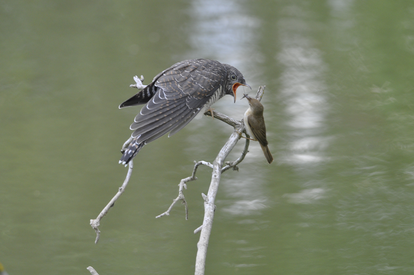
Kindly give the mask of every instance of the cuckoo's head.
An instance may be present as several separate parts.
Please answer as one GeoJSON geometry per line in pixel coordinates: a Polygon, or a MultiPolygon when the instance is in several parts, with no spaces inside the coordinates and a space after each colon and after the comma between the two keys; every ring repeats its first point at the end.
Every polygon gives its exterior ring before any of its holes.
{"type": "Polygon", "coordinates": [[[246,86],[250,88],[251,88],[246,82],[241,72],[237,69],[227,64],[224,64],[227,70],[227,75],[226,94],[232,95],[234,98],[234,103],[236,100],[236,91],[239,86],[246,86]]]}

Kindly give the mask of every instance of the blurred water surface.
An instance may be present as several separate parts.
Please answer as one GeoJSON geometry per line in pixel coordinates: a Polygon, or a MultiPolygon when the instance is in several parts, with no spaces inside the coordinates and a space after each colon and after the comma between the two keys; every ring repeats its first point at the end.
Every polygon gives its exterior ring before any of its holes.
{"type": "MultiPolygon", "coordinates": [[[[206,166],[199,169],[197,181],[189,183],[185,194],[189,204],[190,220],[184,220],[184,208],[178,204],[169,217],[153,218],[164,211],[176,195],[179,180],[190,175],[194,159],[212,161],[232,131],[230,127],[208,117],[199,116],[182,131],[170,138],[164,137],[146,146],[136,158],[132,179],[125,193],[102,222],[100,244],[94,245],[95,235],[89,224],[121,185],[127,169],[118,165],[119,149],[130,134],[128,128],[138,108],[118,110],[117,105],[137,91],[128,88],[134,74],[145,75],[146,83],[159,72],[179,60],[203,57],[220,60],[238,67],[255,91],[260,84],[268,86],[263,100],[270,149],[275,157],[274,164],[267,164],[257,143],[253,142],[239,172],[228,171],[223,176],[216,204],[216,215],[208,253],[207,274],[413,274],[414,150],[414,92],[414,4],[408,1],[346,1],[342,0],[312,1],[116,1],[1,1],[0,6],[0,153],[0,259],[10,274],[88,274],[86,267],[92,264],[100,274],[193,274],[197,239],[192,231],[201,224],[203,212],[201,193],[207,191],[211,172],[206,166]]],[[[248,105],[240,96],[245,90],[240,90],[236,105],[229,96],[214,105],[217,110],[240,119],[248,105]]],[[[237,158],[244,144],[242,140],[228,158],[237,158]]]]}

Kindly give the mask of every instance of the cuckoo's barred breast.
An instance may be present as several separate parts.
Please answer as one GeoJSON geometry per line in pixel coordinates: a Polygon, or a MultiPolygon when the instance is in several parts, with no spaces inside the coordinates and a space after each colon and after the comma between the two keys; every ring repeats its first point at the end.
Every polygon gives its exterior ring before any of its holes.
{"type": "Polygon", "coordinates": [[[221,63],[217,61],[205,59],[195,59],[178,62],[155,76],[151,83],[145,88],[121,104],[120,108],[137,105],[145,104],[132,123],[129,129],[134,130],[132,136],[133,138],[119,162],[126,165],[138,152],[144,145],[168,133],[170,136],[182,129],[186,125],[204,108],[208,109],[212,104],[227,94],[231,95],[235,97],[237,88],[241,85],[246,85],[243,75],[235,68],[229,65],[221,63]]]}

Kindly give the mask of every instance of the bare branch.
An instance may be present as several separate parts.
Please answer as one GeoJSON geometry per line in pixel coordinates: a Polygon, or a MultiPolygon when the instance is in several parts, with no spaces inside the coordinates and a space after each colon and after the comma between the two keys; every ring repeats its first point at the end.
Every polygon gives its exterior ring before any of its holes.
{"type": "Polygon", "coordinates": [[[87,267],[87,269],[91,274],[92,275],[99,275],[97,271],[91,266],[87,267]]]}
{"type": "Polygon", "coordinates": [[[195,176],[196,171],[198,167],[198,166],[203,165],[207,166],[211,168],[213,168],[213,166],[210,162],[202,161],[194,161],[195,164],[192,175],[195,176]]]}
{"type": "Polygon", "coordinates": [[[173,206],[180,200],[182,201],[182,202],[185,206],[185,219],[188,220],[188,210],[187,203],[185,199],[185,197],[183,193],[183,189],[187,189],[186,185],[185,183],[197,179],[194,177],[188,177],[186,178],[181,180],[178,186],[179,186],[179,193],[177,197],[177,198],[174,199],[173,202],[167,210],[159,215],[156,216],[156,218],[159,218],[166,215],[170,215],[169,214],[173,206]]]}
{"type": "MultiPolygon", "coordinates": [[[[242,152],[240,157],[239,158],[232,162],[226,162],[226,167],[225,165],[222,169],[222,173],[223,173],[228,170],[228,169],[233,168],[233,170],[239,171],[237,165],[243,161],[248,152],[248,151],[250,140],[249,138],[246,138],[245,146],[242,152]]],[[[246,136],[248,137],[247,133],[246,136]]]]}
{"type": "Polygon", "coordinates": [[[90,222],[91,227],[95,230],[96,234],[95,245],[99,240],[100,236],[100,232],[99,228],[101,219],[107,214],[116,201],[121,195],[124,191],[127,186],[131,176],[133,168],[133,161],[131,160],[128,164],[128,171],[125,179],[122,185],[116,194],[104,208],[97,217],[96,219],[91,219],[90,222]]]}
{"type": "Polygon", "coordinates": [[[215,117],[214,118],[224,122],[229,125],[234,127],[238,126],[243,122],[239,121],[238,121],[232,118],[227,116],[227,115],[214,111],[213,110],[213,115],[210,110],[206,112],[205,111],[204,115],[209,116],[215,117]]]}
{"type": "MultiPolygon", "coordinates": [[[[227,142],[222,148],[213,163],[213,169],[211,181],[207,196],[203,195],[204,201],[204,208],[205,212],[203,222],[201,227],[201,231],[199,241],[197,245],[198,250],[197,251],[195,273],[196,275],[200,275],[204,274],[205,268],[205,262],[207,253],[207,249],[211,232],[214,216],[215,204],[214,204],[218,189],[220,181],[222,170],[223,163],[225,159],[237,143],[240,138],[243,128],[238,126],[231,135],[227,142]]],[[[196,232],[200,231],[197,228],[195,231],[196,232]]]]}
{"type": "Polygon", "coordinates": [[[264,95],[264,93],[266,86],[264,85],[262,86],[260,86],[256,94],[256,100],[257,98],[260,102],[261,101],[264,95]]]}
{"type": "Polygon", "coordinates": [[[201,231],[201,230],[203,226],[202,225],[200,226],[194,230],[194,234],[195,234],[201,231]]]}
{"type": "MultiPolygon", "coordinates": [[[[201,231],[199,241],[197,245],[198,250],[197,251],[195,273],[195,275],[204,275],[206,258],[209,239],[211,232],[215,209],[214,203],[221,177],[221,173],[233,167],[233,169],[237,169],[237,164],[241,162],[247,154],[250,141],[249,137],[246,132],[243,121],[239,122],[226,116],[222,120],[220,114],[214,111],[213,117],[217,118],[226,123],[234,127],[234,131],[226,143],[221,150],[213,163],[213,171],[209,190],[207,196],[203,194],[205,214],[202,225],[193,232],[196,233],[201,231]],[[243,131],[246,135],[246,141],[244,149],[241,155],[238,159],[231,163],[228,162],[225,167],[222,167],[225,159],[237,143],[237,142],[242,136],[243,131]]],[[[265,86],[261,86],[256,94],[256,99],[257,97],[260,101],[263,96],[265,86]]]]}
{"type": "Polygon", "coordinates": [[[157,218],[159,218],[163,216],[168,216],[173,206],[180,200],[182,201],[182,202],[185,206],[185,219],[188,220],[188,209],[184,194],[183,193],[183,189],[187,189],[186,184],[187,182],[192,181],[197,179],[196,174],[197,169],[200,165],[204,165],[209,167],[211,168],[214,166],[210,163],[205,161],[194,161],[195,163],[192,174],[192,176],[182,179],[179,184],[179,193],[177,197],[173,200],[173,202],[167,210],[156,217],[157,218]]]}
{"type": "MultiPolygon", "coordinates": [[[[187,205],[183,194],[182,193],[183,187],[186,188],[186,182],[196,179],[195,175],[199,165],[205,165],[213,169],[211,181],[208,193],[207,195],[203,194],[204,206],[205,213],[202,225],[195,229],[194,233],[201,232],[198,244],[197,245],[198,250],[197,250],[195,274],[198,275],[203,275],[205,270],[205,263],[209,239],[211,232],[215,209],[215,205],[214,204],[220,182],[221,174],[231,168],[234,170],[238,170],[237,165],[243,161],[248,152],[250,142],[250,138],[245,129],[243,120],[238,121],[223,114],[218,112],[209,110],[204,114],[217,119],[235,128],[234,131],[220,151],[213,164],[203,161],[196,162],[193,171],[192,176],[181,180],[179,187],[179,195],[173,202],[167,211],[156,217],[158,218],[165,215],[169,215],[171,209],[177,201],[182,200],[185,205],[186,219],[188,218],[187,205]],[[226,162],[226,164],[223,168],[224,161],[242,136],[244,132],[246,136],[246,140],[244,148],[239,158],[232,162],[226,162]]],[[[260,86],[256,94],[256,97],[259,101],[263,97],[265,86],[260,86]]]]}
{"type": "MultiPolygon", "coordinates": [[[[205,270],[206,255],[214,217],[215,209],[215,201],[222,173],[232,168],[238,170],[237,165],[243,161],[248,152],[250,139],[246,132],[244,125],[243,120],[236,120],[221,113],[210,110],[204,114],[215,118],[233,127],[234,131],[220,151],[213,163],[202,161],[195,162],[191,176],[181,180],[179,184],[179,190],[178,195],[168,209],[163,213],[155,217],[157,218],[169,215],[172,208],[177,202],[181,200],[185,206],[185,218],[188,219],[188,210],[187,203],[183,194],[183,190],[187,188],[186,183],[197,179],[196,174],[197,170],[200,165],[204,165],[212,168],[212,175],[209,189],[207,195],[202,194],[204,202],[204,216],[202,225],[193,231],[195,233],[200,232],[199,242],[197,244],[197,251],[195,271],[195,275],[203,275],[205,270]],[[244,148],[239,157],[233,162],[227,162],[223,168],[224,161],[242,136],[244,132],[246,135],[246,140],[244,148]]],[[[105,207],[101,212],[96,219],[91,219],[90,223],[96,234],[95,244],[99,241],[100,235],[99,225],[102,218],[107,214],[109,210],[124,191],[128,183],[132,173],[133,167],[133,161],[128,162],[129,168],[125,180],[117,193],[105,207]]],[[[137,84],[131,84],[130,87],[142,89],[147,86],[142,84],[143,76],[139,78],[135,75],[134,80],[137,84]]],[[[256,98],[260,101],[264,94],[265,86],[260,86],[256,94],[256,98]]],[[[99,275],[90,265],[87,269],[94,275],[99,275]]],[[[123,150],[130,141],[130,139],[123,144],[123,150]]]]}

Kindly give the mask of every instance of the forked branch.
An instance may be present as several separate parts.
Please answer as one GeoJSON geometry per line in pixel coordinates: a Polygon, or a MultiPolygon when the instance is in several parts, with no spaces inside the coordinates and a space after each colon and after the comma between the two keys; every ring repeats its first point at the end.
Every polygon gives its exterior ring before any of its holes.
{"type": "Polygon", "coordinates": [[[95,244],[99,242],[100,236],[100,229],[99,231],[100,222],[104,216],[108,213],[110,209],[114,204],[119,197],[121,196],[125,189],[128,183],[132,173],[133,167],[133,161],[131,160],[128,164],[128,171],[125,179],[122,185],[118,190],[116,194],[104,208],[97,217],[96,219],[91,219],[90,222],[91,227],[95,230],[96,234],[95,244]]]}
{"type": "MultiPolygon", "coordinates": [[[[214,111],[207,111],[205,115],[211,116],[233,127],[234,131],[220,151],[213,163],[202,161],[195,162],[191,176],[181,180],[179,184],[179,190],[178,195],[168,209],[163,213],[155,217],[157,218],[168,215],[175,204],[181,200],[185,206],[185,218],[188,219],[188,210],[187,203],[183,194],[183,190],[187,188],[186,183],[197,179],[196,174],[197,170],[200,165],[204,165],[212,168],[212,177],[207,195],[202,194],[204,202],[204,216],[202,225],[195,230],[194,233],[200,232],[199,242],[197,244],[197,249],[195,272],[196,275],[204,275],[207,250],[213,222],[215,210],[215,201],[222,173],[230,169],[238,170],[237,165],[243,161],[248,151],[250,140],[246,132],[244,125],[243,120],[236,120],[218,112],[214,111]],[[233,149],[241,137],[244,132],[246,135],[246,140],[244,148],[239,157],[234,161],[224,163],[225,159],[233,149]]],[[[99,241],[100,233],[99,227],[101,219],[107,214],[109,210],[124,191],[129,181],[133,167],[133,162],[131,159],[126,178],[116,194],[100,213],[96,219],[91,219],[90,223],[92,227],[96,232],[95,244],[99,241]]],[[[130,86],[138,89],[146,86],[142,84],[143,77],[139,78],[135,75],[134,79],[136,83],[130,86]]],[[[260,101],[263,97],[265,86],[260,86],[256,94],[256,98],[260,101]]],[[[91,274],[97,274],[93,267],[87,267],[91,274]]]]}

